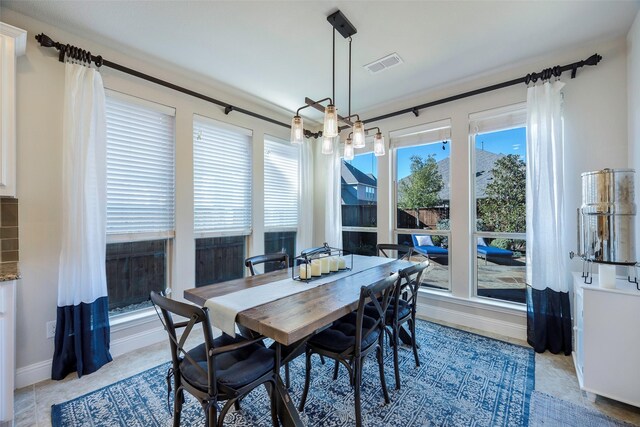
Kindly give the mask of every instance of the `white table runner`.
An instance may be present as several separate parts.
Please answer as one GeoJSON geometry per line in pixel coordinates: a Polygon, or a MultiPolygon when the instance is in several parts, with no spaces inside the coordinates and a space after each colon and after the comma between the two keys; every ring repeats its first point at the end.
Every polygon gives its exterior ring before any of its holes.
{"type": "Polygon", "coordinates": [[[354,255],[352,270],[331,274],[307,283],[289,278],[259,286],[208,299],[204,305],[209,308],[211,321],[213,325],[229,335],[235,338],[235,320],[238,313],[245,310],[323,285],[334,281],[395,260],[392,258],[374,257],[354,255]]]}

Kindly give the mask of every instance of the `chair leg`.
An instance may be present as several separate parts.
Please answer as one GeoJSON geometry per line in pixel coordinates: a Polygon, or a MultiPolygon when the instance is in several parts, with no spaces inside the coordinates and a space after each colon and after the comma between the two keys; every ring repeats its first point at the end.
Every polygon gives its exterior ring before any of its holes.
{"type": "MultiPolygon", "coordinates": [[[[223,427],[224,419],[231,406],[235,404],[236,400],[237,399],[229,399],[225,404],[220,412],[220,414],[218,418],[217,426],[219,427],[223,427]]],[[[214,406],[216,405],[211,405],[214,406]]]]}
{"type": "MultiPolygon", "coordinates": [[[[390,403],[390,399],[388,393],[384,371],[384,364],[383,351],[381,346],[379,345],[377,349],[377,355],[379,367],[381,386],[383,393],[384,399],[386,404],[390,403]]],[[[399,382],[397,382],[396,386],[399,390],[399,382]]]]}
{"type": "Polygon", "coordinates": [[[334,367],[333,379],[334,381],[337,380],[338,376],[339,368],[339,363],[336,359],[334,367]]]}
{"type": "Polygon", "coordinates": [[[311,359],[312,353],[310,349],[307,349],[306,356],[305,379],[305,384],[302,396],[299,405],[298,409],[301,413],[303,411],[309,389],[310,384],[311,364],[311,359]]]}
{"type": "Polygon", "coordinates": [[[184,391],[181,387],[176,390],[174,397],[174,406],[173,427],[180,427],[181,411],[184,399],[184,391]]]}
{"type": "Polygon", "coordinates": [[[290,389],[290,376],[289,363],[286,363],[285,366],[285,384],[287,389],[290,389]]]}
{"type": "Polygon", "coordinates": [[[236,411],[240,411],[241,409],[240,403],[240,399],[239,399],[235,401],[234,406],[234,407],[236,411]]]}
{"type": "MultiPolygon", "coordinates": [[[[399,366],[398,345],[394,345],[393,350],[394,364],[394,368],[396,388],[398,391],[400,388],[400,377],[399,366]]],[[[399,336],[398,325],[393,325],[393,339],[395,343],[399,343],[399,336]]]]}
{"type": "Polygon", "coordinates": [[[204,406],[205,412],[205,425],[208,427],[214,427],[218,424],[217,413],[217,407],[216,402],[210,402],[204,406]]]}
{"type": "Polygon", "coordinates": [[[418,367],[420,366],[419,355],[418,356],[416,337],[415,323],[415,319],[411,319],[409,322],[410,329],[411,333],[412,346],[416,365],[418,367]]]}
{"type": "Polygon", "coordinates": [[[362,361],[358,357],[354,362],[354,403],[355,409],[356,427],[362,427],[361,404],[361,388],[362,366],[362,361]]]}
{"type": "Polygon", "coordinates": [[[323,355],[322,354],[318,355],[320,356],[321,364],[323,365],[325,364],[325,360],[323,355]]]}

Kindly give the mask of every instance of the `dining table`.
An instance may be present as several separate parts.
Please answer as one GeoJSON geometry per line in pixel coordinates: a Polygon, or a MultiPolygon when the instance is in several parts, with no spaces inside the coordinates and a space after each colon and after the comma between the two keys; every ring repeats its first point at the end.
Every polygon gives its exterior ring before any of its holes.
{"type": "MultiPolygon", "coordinates": [[[[281,346],[301,342],[329,326],[335,321],[357,309],[361,287],[369,285],[402,269],[414,264],[410,261],[377,257],[367,257],[355,255],[351,266],[374,265],[363,269],[353,268],[349,271],[341,272],[324,277],[321,285],[309,287],[309,283],[299,281],[302,290],[286,296],[238,311],[235,317],[235,323],[275,341],[276,361],[276,372],[280,372],[281,346]]],[[[289,268],[266,273],[188,289],[184,291],[184,298],[198,305],[206,306],[208,301],[219,299],[230,301],[244,299],[251,293],[259,293],[261,287],[282,283],[296,286],[293,278],[294,272],[289,268]]],[[[278,374],[276,387],[279,419],[283,426],[303,426],[300,416],[282,380],[278,374]]]]}

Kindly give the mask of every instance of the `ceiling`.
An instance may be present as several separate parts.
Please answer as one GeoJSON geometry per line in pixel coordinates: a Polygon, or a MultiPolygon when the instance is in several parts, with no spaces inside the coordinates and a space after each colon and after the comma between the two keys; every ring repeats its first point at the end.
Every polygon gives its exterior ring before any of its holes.
{"type": "MultiPolygon", "coordinates": [[[[131,55],[138,53],[163,61],[206,79],[211,79],[293,112],[304,104],[305,96],[317,99],[331,96],[331,58],[332,28],[325,18],[339,8],[358,30],[353,40],[352,111],[363,111],[452,82],[535,57],[591,41],[626,35],[640,7],[640,0],[620,1],[277,1],[33,1],[0,1],[1,6],[32,17],[99,43],[114,45],[131,55]],[[374,75],[369,74],[362,66],[396,51],[405,63],[374,75]]],[[[338,108],[343,115],[347,110],[347,42],[337,33],[336,48],[336,95],[338,108]]]]}

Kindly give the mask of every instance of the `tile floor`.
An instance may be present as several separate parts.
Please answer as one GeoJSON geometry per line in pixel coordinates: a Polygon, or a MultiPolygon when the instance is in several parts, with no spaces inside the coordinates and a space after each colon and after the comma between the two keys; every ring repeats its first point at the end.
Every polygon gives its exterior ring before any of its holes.
{"type": "MultiPolygon", "coordinates": [[[[164,342],[120,356],[101,369],[99,374],[89,375],[79,379],[72,374],[62,381],[45,381],[15,391],[15,426],[51,426],[50,409],[52,404],[69,400],[155,366],[169,359],[168,345],[164,342]]],[[[535,389],[540,391],[580,405],[593,408],[609,416],[640,426],[640,408],[635,407],[597,396],[595,403],[591,403],[580,389],[575,373],[572,358],[561,355],[555,355],[548,353],[536,354],[535,389]]],[[[470,328],[460,328],[465,330],[520,345],[527,345],[523,341],[481,331],[470,328]]],[[[448,326],[457,326],[444,323],[448,326]]]]}

